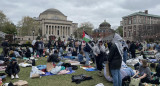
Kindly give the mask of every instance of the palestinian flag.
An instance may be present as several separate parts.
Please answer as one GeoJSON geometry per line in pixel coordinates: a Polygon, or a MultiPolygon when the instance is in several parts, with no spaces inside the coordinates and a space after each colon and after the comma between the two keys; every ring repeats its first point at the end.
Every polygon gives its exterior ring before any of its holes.
{"type": "Polygon", "coordinates": [[[86,42],[88,42],[92,40],[92,38],[84,31],[83,30],[83,35],[82,39],[86,42]]]}

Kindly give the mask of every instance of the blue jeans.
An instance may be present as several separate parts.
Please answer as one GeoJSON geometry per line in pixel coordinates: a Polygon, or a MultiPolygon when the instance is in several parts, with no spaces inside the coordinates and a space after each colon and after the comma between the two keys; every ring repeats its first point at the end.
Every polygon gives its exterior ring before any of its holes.
{"type": "Polygon", "coordinates": [[[126,62],[126,61],[128,58],[127,51],[124,51],[123,56],[123,60],[125,64],[126,62]]]}
{"type": "Polygon", "coordinates": [[[78,61],[81,62],[83,61],[83,55],[79,54],[78,55],[78,61]]]}
{"type": "Polygon", "coordinates": [[[84,51],[86,59],[86,61],[85,65],[89,65],[89,59],[90,61],[89,54],[89,53],[84,51]]]}
{"type": "Polygon", "coordinates": [[[122,81],[120,71],[120,69],[111,69],[111,73],[113,80],[113,86],[122,86],[122,81]]]}

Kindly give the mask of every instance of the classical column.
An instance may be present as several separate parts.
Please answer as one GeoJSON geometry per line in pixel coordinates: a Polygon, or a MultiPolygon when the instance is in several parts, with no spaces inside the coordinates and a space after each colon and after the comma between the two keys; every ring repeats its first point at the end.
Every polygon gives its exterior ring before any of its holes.
{"type": "Polygon", "coordinates": [[[64,31],[64,36],[66,36],[66,26],[63,27],[64,31]]]}
{"type": "Polygon", "coordinates": [[[50,36],[52,33],[52,26],[50,24],[50,36]]]}
{"type": "Polygon", "coordinates": [[[61,25],[59,28],[59,36],[61,36],[61,25]]]}
{"type": "Polygon", "coordinates": [[[53,26],[53,35],[55,35],[55,26],[53,26]]]}

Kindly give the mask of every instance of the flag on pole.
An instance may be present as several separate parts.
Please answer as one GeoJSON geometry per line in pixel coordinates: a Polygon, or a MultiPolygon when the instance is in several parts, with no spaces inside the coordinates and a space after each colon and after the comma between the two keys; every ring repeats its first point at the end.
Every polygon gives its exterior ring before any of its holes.
{"type": "Polygon", "coordinates": [[[82,39],[86,42],[88,42],[92,40],[92,38],[84,31],[83,30],[83,35],[82,39]]]}

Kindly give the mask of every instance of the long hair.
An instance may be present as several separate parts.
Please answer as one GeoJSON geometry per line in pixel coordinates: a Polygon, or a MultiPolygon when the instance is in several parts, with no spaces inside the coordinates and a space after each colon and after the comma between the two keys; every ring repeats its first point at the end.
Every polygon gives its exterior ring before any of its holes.
{"type": "Polygon", "coordinates": [[[147,60],[143,59],[142,62],[142,66],[144,67],[148,67],[147,60]]]}

